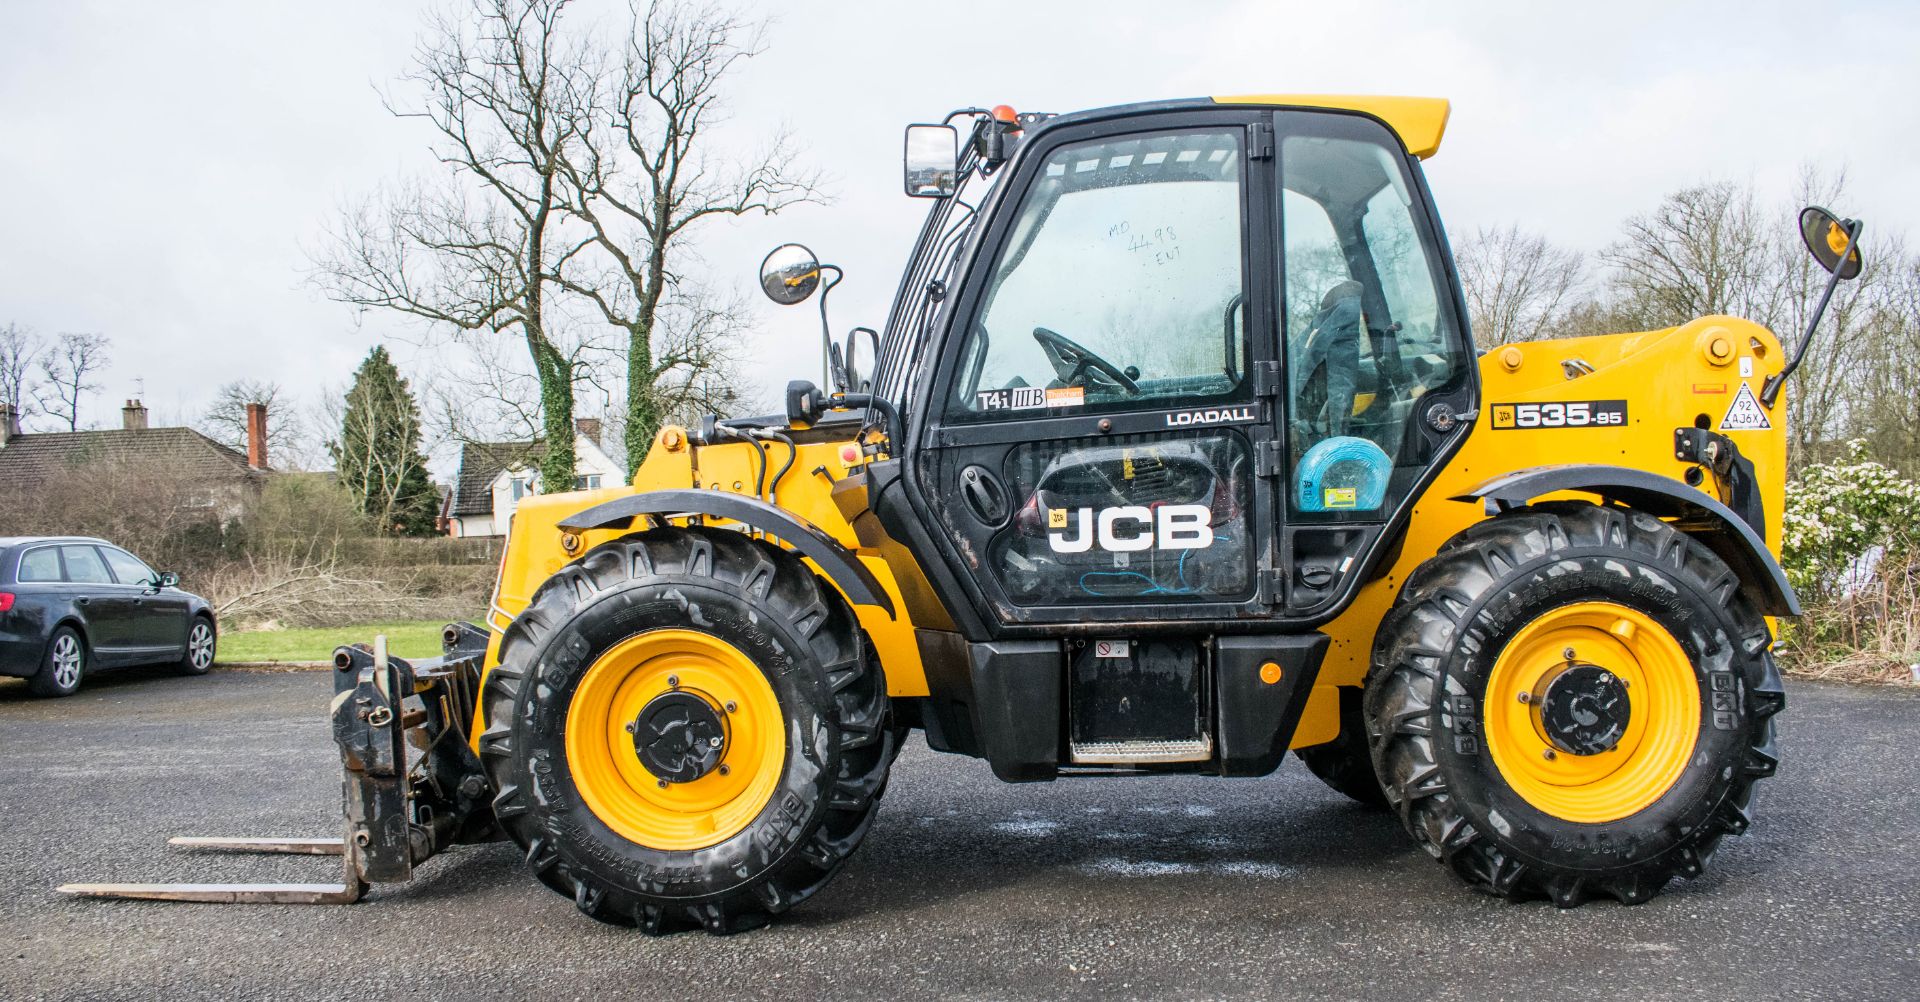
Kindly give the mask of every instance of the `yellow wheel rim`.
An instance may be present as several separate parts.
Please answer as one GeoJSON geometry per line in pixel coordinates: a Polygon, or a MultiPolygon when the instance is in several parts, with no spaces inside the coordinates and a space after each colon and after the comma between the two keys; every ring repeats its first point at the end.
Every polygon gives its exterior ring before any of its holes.
{"type": "Polygon", "coordinates": [[[638,844],[659,850],[691,850],[715,845],[743,831],[769,802],[782,773],[786,751],[784,717],[773,689],[755,662],[733,645],[712,635],[685,629],[660,629],[636,635],[607,650],[585,672],[570,703],[565,732],[567,763],[575,786],[591,812],[616,833],[638,844]],[[674,691],[698,696],[725,722],[725,748],[717,766],[690,782],[664,783],[641,762],[629,727],[652,700],[674,691]]]}
{"type": "Polygon", "coordinates": [[[1675,637],[1645,614],[1614,603],[1590,602],[1556,608],[1527,624],[1502,651],[1492,671],[1484,699],[1485,741],[1494,763],[1509,786],[1535,808],[1556,818],[1577,823],[1603,823],[1623,819],[1652,805],[1677,783],[1692,756],[1701,719],[1700,690],[1692,665],[1675,637]],[[1573,753],[1555,741],[1543,712],[1543,693],[1570,667],[1596,665],[1624,683],[1628,717],[1612,747],[1592,753],[1573,753]]]}

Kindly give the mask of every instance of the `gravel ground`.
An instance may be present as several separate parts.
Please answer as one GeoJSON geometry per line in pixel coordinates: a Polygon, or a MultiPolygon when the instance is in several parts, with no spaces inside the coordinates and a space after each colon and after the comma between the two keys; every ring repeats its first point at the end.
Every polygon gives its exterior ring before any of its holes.
{"type": "Polygon", "coordinates": [[[1920,694],[1791,682],[1780,777],[1765,783],[1755,831],[1726,843],[1708,874],[1637,908],[1597,902],[1565,913],[1543,903],[1510,905],[1463,890],[1385,815],[1351,806],[1292,762],[1260,781],[1177,777],[1004,786],[978,761],[934,754],[916,739],[904,753],[866,846],[824,892],[768,929],[720,940],[697,933],[658,939],[595,923],[531,880],[508,845],[464,848],[430,862],[411,886],[379,886],[356,907],[254,907],[76,901],[53,894],[56,883],[87,880],[198,879],[327,880],[326,859],[195,856],[163,845],[169,834],[329,835],[338,792],[337,761],[323,723],[327,675],[218,673],[193,679],[135,671],[97,680],[70,700],[34,701],[15,683],[0,684],[0,801],[8,831],[0,855],[0,998],[813,998],[826,996],[924,998],[1912,998],[1920,989],[1920,767],[1920,694]]]}

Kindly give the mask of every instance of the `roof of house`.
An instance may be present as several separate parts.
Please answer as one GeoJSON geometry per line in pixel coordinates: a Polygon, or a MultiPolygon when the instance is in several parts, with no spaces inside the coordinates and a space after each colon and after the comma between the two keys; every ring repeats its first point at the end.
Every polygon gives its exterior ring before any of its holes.
{"type": "Polygon", "coordinates": [[[264,472],[250,467],[244,454],[187,427],[158,428],[22,434],[11,438],[0,449],[0,481],[29,486],[59,475],[64,468],[105,460],[162,460],[175,470],[210,479],[251,479],[264,472]]]}
{"type": "Polygon", "coordinates": [[[490,515],[493,511],[491,484],[506,469],[513,466],[530,468],[536,466],[544,454],[545,442],[466,442],[462,447],[460,467],[447,513],[451,517],[490,515]]]}

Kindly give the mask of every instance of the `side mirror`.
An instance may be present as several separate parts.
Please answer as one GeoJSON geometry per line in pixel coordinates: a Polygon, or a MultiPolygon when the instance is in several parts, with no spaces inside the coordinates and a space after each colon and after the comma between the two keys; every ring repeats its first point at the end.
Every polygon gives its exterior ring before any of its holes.
{"type": "Polygon", "coordinates": [[[821,268],[815,255],[803,245],[790,243],[777,247],[766,256],[760,270],[761,287],[768,298],[780,305],[794,305],[804,301],[819,287],[821,280],[821,268]]]}
{"type": "Polygon", "coordinates": [[[1844,280],[1856,279],[1863,269],[1863,258],[1857,243],[1860,226],[1853,220],[1839,220],[1829,210],[1816,206],[1809,206],[1800,213],[1799,224],[1803,241],[1814,258],[1827,270],[1844,280]]]}
{"type": "Polygon", "coordinates": [[[848,332],[845,363],[849,384],[848,391],[856,393],[872,393],[872,377],[876,370],[879,347],[879,334],[871,328],[860,327],[848,332]]]}
{"type": "Polygon", "coordinates": [[[877,364],[879,336],[875,330],[865,327],[857,327],[848,332],[844,342],[831,342],[828,351],[828,368],[832,385],[840,393],[870,393],[872,385],[871,376],[877,364]]]}
{"type": "Polygon", "coordinates": [[[915,124],[907,127],[905,135],[904,166],[905,193],[911,197],[946,197],[957,193],[959,186],[958,161],[958,130],[951,125],[915,124]]]}
{"type": "Polygon", "coordinates": [[[155,586],[162,588],[177,587],[179,583],[179,577],[176,572],[160,572],[155,586]]]}

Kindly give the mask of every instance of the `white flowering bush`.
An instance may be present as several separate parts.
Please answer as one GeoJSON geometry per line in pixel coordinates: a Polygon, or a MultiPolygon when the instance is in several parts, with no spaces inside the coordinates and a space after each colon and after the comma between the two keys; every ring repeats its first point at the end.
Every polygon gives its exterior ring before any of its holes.
{"type": "Polygon", "coordinates": [[[1797,620],[1783,621],[1782,650],[1784,666],[1802,675],[1853,681],[1920,682],[1920,486],[1870,457],[1864,441],[1848,442],[1843,459],[1808,467],[1788,487],[1783,523],[1782,564],[1802,600],[1805,614],[1797,620]]]}
{"type": "Polygon", "coordinates": [[[1787,487],[1783,523],[1782,563],[1792,584],[1806,601],[1819,601],[1842,597],[1866,568],[1863,563],[1890,568],[1905,563],[1920,542],[1920,485],[1869,457],[1865,440],[1847,442],[1845,456],[1836,462],[1808,466],[1787,487]]]}

